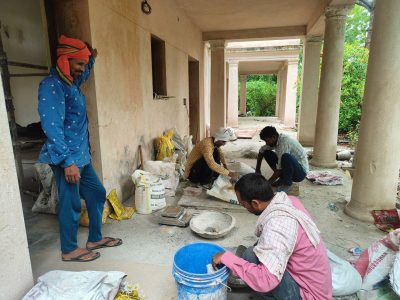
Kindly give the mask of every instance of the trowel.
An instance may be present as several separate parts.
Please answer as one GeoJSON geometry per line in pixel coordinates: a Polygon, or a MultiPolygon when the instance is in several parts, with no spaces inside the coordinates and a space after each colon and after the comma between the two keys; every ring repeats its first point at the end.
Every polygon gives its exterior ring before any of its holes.
{"type": "Polygon", "coordinates": [[[159,224],[175,226],[184,227],[188,226],[189,222],[192,217],[192,215],[187,212],[186,209],[180,206],[168,206],[163,210],[162,210],[158,217],[158,222],[159,224]]]}

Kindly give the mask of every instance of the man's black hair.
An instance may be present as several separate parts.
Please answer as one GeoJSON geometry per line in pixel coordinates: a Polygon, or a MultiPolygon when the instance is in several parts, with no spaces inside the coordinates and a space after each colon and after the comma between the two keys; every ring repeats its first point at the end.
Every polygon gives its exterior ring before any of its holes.
{"type": "Polygon", "coordinates": [[[279,135],[275,127],[271,126],[267,126],[263,128],[260,133],[260,138],[265,141],[268,138],[270,138],[276,135],[279,135]]]}
{"type": "Polygon", "coordinates": [[[250,202],[255,199],[266,202],[272,200],[274,194],[271,186],[269,182],[265,178],[265,177],[259,174],[252,173],[242,176],[235,185],[235,191],[239,192],[240,196],[243,201],[250,202]]]}

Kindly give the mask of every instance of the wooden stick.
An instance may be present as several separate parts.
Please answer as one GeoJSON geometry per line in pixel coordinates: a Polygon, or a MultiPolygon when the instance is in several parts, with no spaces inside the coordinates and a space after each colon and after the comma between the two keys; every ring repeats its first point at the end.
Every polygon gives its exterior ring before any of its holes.
{"type": "Polygon", "coordinates": [[[139,169],[144,170],[144,166],[143,153],[141,145],[139,145],[139,150],[140,164],[141,162],[140,167],[141,168],[139,169]]]}

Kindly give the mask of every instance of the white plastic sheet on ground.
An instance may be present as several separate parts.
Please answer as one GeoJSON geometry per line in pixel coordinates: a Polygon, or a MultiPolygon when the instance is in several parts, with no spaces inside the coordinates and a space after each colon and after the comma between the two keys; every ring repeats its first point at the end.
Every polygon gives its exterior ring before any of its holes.
{"type": "Polygon", "coordinates": [[[362,284],[362,280],[361,276],[358,272],[350,263],[343,259],[337,256],[328,250],[327,251],[328,257],[331,269],[332,275],[332,280],[333,296],[344,296],[353,294],[357,292],[361,289],[362,284]]]}
{"type": "Polygon", "coordinates": [[[118,292],[120,286],[125,280],[126,274],[118,271],[103,272],[99,271],[91,271],[75,272],[56,270],[47,273],[38,278],[38,282],[25,296],[22,300],[73,300],[96,300],[100,299],[109,300],[113,300],[118,292]]]}

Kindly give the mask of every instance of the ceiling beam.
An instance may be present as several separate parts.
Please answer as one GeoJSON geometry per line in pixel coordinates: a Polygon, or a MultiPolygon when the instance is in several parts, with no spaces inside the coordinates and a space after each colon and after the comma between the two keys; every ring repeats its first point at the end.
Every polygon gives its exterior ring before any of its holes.
{"type": "Polygon", "coordinates": [[[280,27],[260,28],[237,30],[215,31],[203,32],[202,36],[204,41],[211,40],[239,40],[262,39],[269,39],[274,38],[278,39],[283,38],[295,38],[301,37],[305,35],[307,30],[306,26],[289,26],[285,27],[280,27]]]}
{"type": "Polygon", "coordinates": [[[314,11],[307,25],[307,34],[323,34],[324,24],[321,26],[316,26],[321,24],[321,20],[323,23],[324,19],[324,11],[331,1],[332,0],[323,0],[321,1],[320,1],[319,5],[314,11]],[[316,30],[315,27],[320,27],[316,30]],[[322,33],[317,31],[321,31],[322,28],[322,33]]]}

